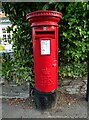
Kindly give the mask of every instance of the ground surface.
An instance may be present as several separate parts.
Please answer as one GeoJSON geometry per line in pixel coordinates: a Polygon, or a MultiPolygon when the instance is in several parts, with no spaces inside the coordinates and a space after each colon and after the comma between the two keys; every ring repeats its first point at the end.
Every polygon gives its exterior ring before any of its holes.
{"type": "MultiPolygon", "coordinates": [[[[69,94],[69,93],[64,90],[66,89],[62,86],[58,88],[57,94],[57,96],[58,94],[57,103],[54,109],[46,110],[48,111],[42,111],[36,110],[34,100],[33,98],[35,97],[26,98],[26,96],[24,97],[20,97],[22,96],[15,98],[15,96],[11,98],[11,95],[10,97],[6,97],[5,99],[5,96],[2,100],[2,118],[57,118],[55,117],[60,118],[87,118],[87,104],[88,106],[86,99],[85,101],[86,94],[79,94],[81,93],[73,94],[69,94]]],[[[3,89],[2,88],[2,93],[3,91],[5,95],[6,89],[7,88],[3,89]]],[[[68,85],[65,81],[66,85],[64,85],[64,86],[68,86],[69,82],[68,85]]],[[[11,86],[12,91],[13,94],[13,90],[11,86]]],[[[10,92],[11,90],[6,90],[10,92]]],[[[75,81],[74,83],[76,83],[75,81]]],[[[74,93],[74,90],[73,91],[74,93]]]]}
{"type": "Polygon", "coordinates": [[[45,111],[39,111],[35,109],[35,105],[33,99],[29,98],[31,99],[18,99],[20,98],[14,99],[3,99],[2,104],[2,117],[5,118],[48,118],[52,117],[52,118],[56,117],[61,118],[87,118],[87,103],[83,97],[77,98],[76,96],[64,95],[59,92],[60,99],[59,99],[55,108],[51,110],[45,111]]]}

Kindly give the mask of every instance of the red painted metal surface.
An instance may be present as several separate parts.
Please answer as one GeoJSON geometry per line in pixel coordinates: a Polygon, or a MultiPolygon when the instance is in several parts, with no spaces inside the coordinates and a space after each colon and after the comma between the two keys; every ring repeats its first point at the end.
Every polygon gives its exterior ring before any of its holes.
{"type": "Polygon", "coordinates": [[[33,47],[34,61],[34,65],[35,83],[35,88],[40,91],[45,92],[49,92],[56,89],[58,86],[58,23],[62,17],[62,14],[59,12],[48,10],[41,10],[33,12],[32,12],[26,15],[27,19],[30,23],[32,27],[32,33],[33,47]]]}

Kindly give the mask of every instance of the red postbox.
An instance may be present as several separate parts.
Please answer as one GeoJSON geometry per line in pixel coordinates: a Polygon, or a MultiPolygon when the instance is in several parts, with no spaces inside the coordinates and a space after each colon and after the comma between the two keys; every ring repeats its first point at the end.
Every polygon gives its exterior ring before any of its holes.
{"type": "MultiPolygon", "coordinates": [[[[41,93],[49,93],[53,91],[55,91],[58,86],[58,23],[62,17],[62,13],[56,11],[46,10],[39,10],[34,12],[28,13],[26,17],[29,22],[30,22],[32,29],[32,35],[33,45],[34,63],[35,85],[35,89],[41,93]]],[[[42,97],[42,94],[41,95],[42,97]]]]}

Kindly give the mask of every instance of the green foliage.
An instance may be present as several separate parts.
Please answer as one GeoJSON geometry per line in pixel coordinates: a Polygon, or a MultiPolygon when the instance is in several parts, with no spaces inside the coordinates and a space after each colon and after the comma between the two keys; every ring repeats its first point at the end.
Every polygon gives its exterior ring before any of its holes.
{"type": "Polygon", "coordinates": [[[60,63],[59,76],[62,73],[63,76],[77,77],[81,77],[86,73],[87,69],[87,63],[86,65],[87,60],[87,56],[89,49],[89,42],[88,37],[89,39],[88,21],[88,16],[87,3],[70,3],[66,8],[62,21],[62,25],[60,27],[61,32],[60,36],[61,40],[60,39],[61,43],[59,45],[60,50],[59,51],[59,55],[61,59],[60,60],[59,65],[60,63]]]}
{"type": "Polygon", "coordinates": [[[0,51],[5,50],[5,46],[1,44],[0,45],[0,51]]]}
{"type": "MultiPolygon", "coordinates": [[[[30,3],[3,3],[3,6],[5,10],[6,14],[9,14],[9,19],[10,19],[12,23],[12,27],[7,29],[10,31],[12,30],[14,34],[12,39],[14,44],[13,46],[14,52],[14,57],[11,61],[11,62],[10,66],[8,66],[8,69],[5,68],[7,72],[9,71],[9,74],[4,74],[6,76],[11,77],[7,75],[11,75],[13,74],[13,79],[14,79],[19,83],[21,83],[22,80],[32,81],[33,84],[34,75],[33,74],[33,61],[32,42],[31,29],[28,23],[28,21],[26,21],[26,14],[33,11],[45,9],[46,10],[54,10],[59,11],[63,13],[63,17],[59,26],[60,31],[59,32],[59,76],[64,77],[70,76],[71,77],[81,77],[86,74],[87,69],[86,64],[87,60],[87,56],[89,49],[89,42],[88,37],[89,39],[88,20],[89,20],[88,15],[89,10],[87,10],[88,6],[88,3],[77,2],[73,3],[67,3],[55,2],[49,1],[51,2],[39,3],[34,3],[36,2],[30,3]],[[13,31],[13,27],[16,26],[16,27],[13,31]],[[14,69],[9,69],[10,67],[14,69]]],[[[4,64],[7,64],[5,61],[4,64]]]]}
{"type": "Polygon", "coordinates": [[[12,73],[13,67],[12,63],[10,59],[10,55],[7,53],[3,53],[2,57],[1,61],[2,59],[2,74],[6,80],[12,80],[13,78],[13,74],[12,73]]]}
{"type": "Polygon", "coordinates": [[[68,64],[68,65],[61,67],[59,65],[59,74],[60,78],[66,77],[66,76],[74,78],[82,77],[86,75],[87,71],[87,66],[86,62],[82,63],[80,63],[74,62],[73,64],[69,63],[68,64]]]}

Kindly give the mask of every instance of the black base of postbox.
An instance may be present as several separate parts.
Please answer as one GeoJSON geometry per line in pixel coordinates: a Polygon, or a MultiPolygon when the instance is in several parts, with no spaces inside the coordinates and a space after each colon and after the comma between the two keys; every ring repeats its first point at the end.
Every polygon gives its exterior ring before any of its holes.
{"type": "Polygon", "coordinates": [[[56,104],[57,95],[56,90],[52,91],[47,93],[48,92],[41,92],[35,89],[34,93],[34,97],[36,106],[36,109],[43,110],[45,110],[53,108],[56,104]]]}

